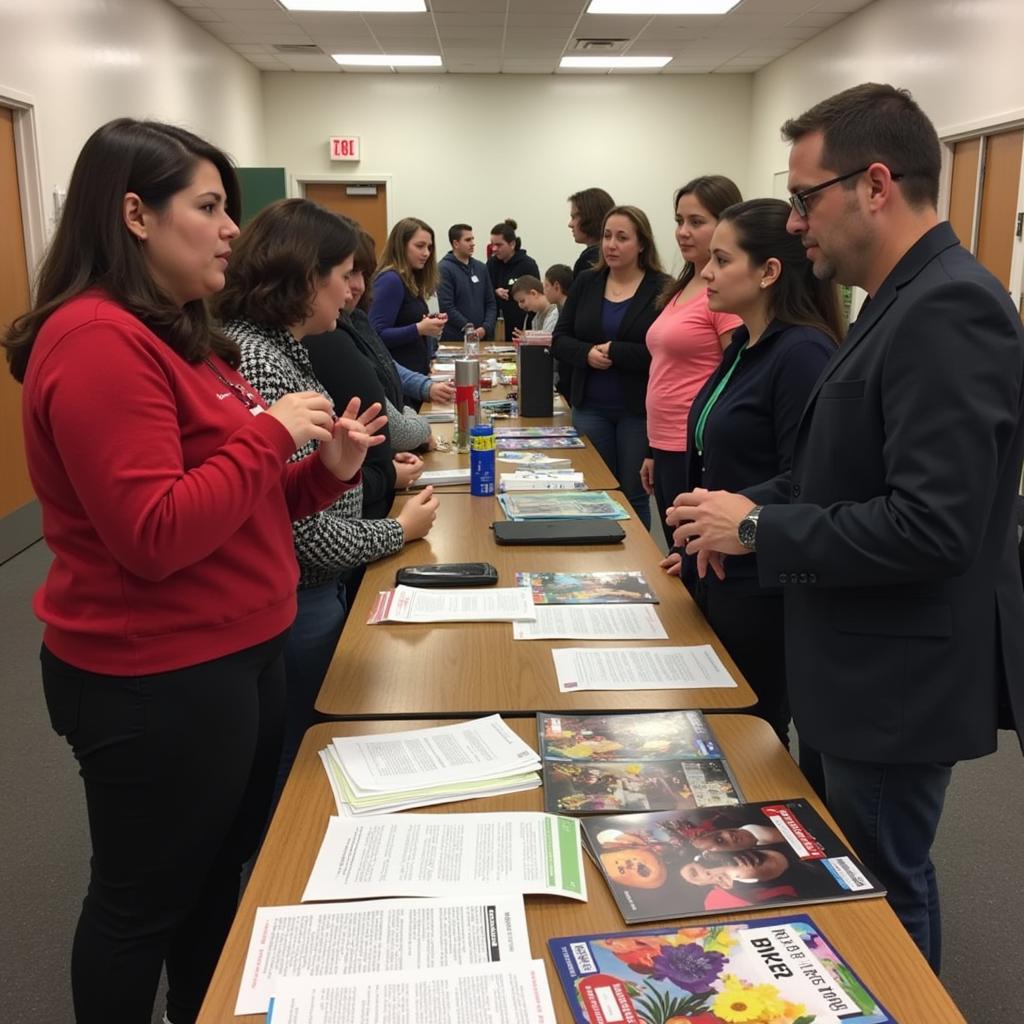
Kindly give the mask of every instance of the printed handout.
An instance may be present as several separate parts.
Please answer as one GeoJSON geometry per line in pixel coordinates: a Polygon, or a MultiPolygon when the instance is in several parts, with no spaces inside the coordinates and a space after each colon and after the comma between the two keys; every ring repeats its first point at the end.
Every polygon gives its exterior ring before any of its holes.
{"type": "Polygon", "coordinates": [[[536,619],[536,613],[530,592],[522,587],[499,588],[495,587],[460,589],[454,588],[428,589],[400,586],[390,591],[380,591],[366,624],[377,624],[382,622],[401,623],[511,621],[536,619]]]}
{"type": "Polygon", "coordinates": [[[370,973],[321,984],[293,981],[283,983],[275,994],[266,1024],[352,1024],[356,1022],[416,1022],[420,1024],[555,1024],[553,1005],[544,962],[538,960],[512,964],[466,966],[427,971],[407,971],[397,978],[370,973]]]}
{"type": "Polygon", "coordinates": [[[715,687],[736,687],[736,683],[711,645],[697,645],[688,647],[640,647],[605,649],[589,648],[561,648],[552,650],[560,691],[658,689],[715,687]]]}
{"type": "Polygon", "coordinates": [[[331,817],[301,902],[398,896],[459,896],[473,891],[537,893],[587,900],[578,819],[529,812],[508,812],[499,814],[411,814],[381,815],[363,819],[331,817]]]}
{"type": "Polygon", "coordinates": [[[515,894],[483,899],[409,899],[257,908],[255,919],[234,1014],[266,1013],[272,991],[285,979],[300,979],[312,983],[329,983],[350,975],[371,972],[386,973],[461,965],[531,959],[522,895],[515,894]]]}
{"type": "Polygon", "coordinates": [[[513,637],[518,640],[557,639],[620,640],[667,639],[667,634],[654,607],[649,604],[612,604],[608,605],[537,605],[535,622],[513,622],[513,637]]]}

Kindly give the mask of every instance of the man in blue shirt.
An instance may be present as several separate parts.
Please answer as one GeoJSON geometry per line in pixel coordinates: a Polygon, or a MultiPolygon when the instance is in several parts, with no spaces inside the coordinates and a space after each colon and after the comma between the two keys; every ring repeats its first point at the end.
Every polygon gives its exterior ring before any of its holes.
{"type": "Polygon", "coordinates": [[[449,239],[452,249],[439,263],[440,279],[438,290],[439,311],[449,316],[441,340],[463,340],[466,324],[473,324],[479,340],[493,338],[496,318],[496,303],[485,265],[474,259],[475,241],[472,227],[466,224],[456,224],[449,228],[449,239]]]}

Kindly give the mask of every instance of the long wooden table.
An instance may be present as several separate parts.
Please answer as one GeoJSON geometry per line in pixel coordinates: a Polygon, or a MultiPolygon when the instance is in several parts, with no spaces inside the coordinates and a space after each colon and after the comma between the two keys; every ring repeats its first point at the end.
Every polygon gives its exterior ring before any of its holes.
{"type": "MultiPolygon", "coordinates": [[[[538,711],[614,711],[693,708],[716,710],[750,707],[757,698],[681,584],[657,568],[662,556],[647,530],[634,518],[621,522],[627,535],[624,544],[570,547],[498,546],[493,538],[491,523],[504,518],[496,499],[442,494],[437,522],[428,537],[368,566],[315,706],[319,712],[334,717],[446,716],[463,717],[494,712],[523,716],[538,711]],[[656,607],[669,639],[621,643],[671,646],[712,644],[738,683],[735,687],[559,693],[551,650],[555,646],[601,646],[601,642],[565,640],[514,641],[511,623],[365,624],[378,591],[393,588],[397,569],[408,564],[490,561],[499,571],[499,586],[515,586],[515,571],[642,570],[661,601],[656,607]]],[[[629,505],[620,493],[611,492],[626,510],[629,505]]]]}
{"type": "MultiPolygon", "coordinates": [[[[233,1020],[245,1024],[261,1023],[264,1015],[232,1016],[257,906],[298,904],[325,831],[328,817],[336,811],[329,784],[316,752],[337,736],[394,731],[404,726],[396,721],[354,723],[332,722],[313,727],[306,735],[243,898],[198,1019],[198,1024],[223,1024],[233,1020]]],[[[796,912],[808,912],[881,1003],[902,1024],[966,1024],[961,1015],[883,898],[796,908],[796,912]]],[[[807,798],[833,829],[837,827],[768,726],[759,719],[742,715],[718,715],[712,725],[749,801],[791,798],[807,798]]],[[[558,1021],[571,1024],[572,1017],[545,944],[549,937],[627,930],[604,881],[588,858],[584,858],[589,902],[537,896],[525,897],[532,954],[546,963],[558,1021]]],[[[542,810],[540,789],[423,809],[439,813],[542,810]]],[[[520,719],[509,723],[524,739],[536,746],[534,719],[520,719]]],[[[785,911],[743,911],[742,917],[777,916],[785,911]]],[[[716,919],[709,917],[687,921],[691,924],[716,919]]],[[[444,722],[421,722],[424,727],[444,722]]]]}

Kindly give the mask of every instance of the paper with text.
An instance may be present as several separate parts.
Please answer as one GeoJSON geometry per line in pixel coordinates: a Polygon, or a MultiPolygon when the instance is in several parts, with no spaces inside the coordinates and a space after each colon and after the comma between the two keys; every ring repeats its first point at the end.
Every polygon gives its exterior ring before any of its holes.
{"type": "Polygon", "coordinates": [[[612,604],[608,605],[538,605],[536,620],[532,622],[514,622],[513,627],[514,640],[554,639],[621,640],[666,639],[667,634],[654,607],[649,604],[612,604]]]}
{"type": "Polygon", "coordinates": [[[266,1024],[352,1024],[356,1022],[415,1022],[419,1024],[554,1024],[555,1016],[544,963],[539,960],[514,964],[455,967],[430,971],[404,972],[400,978],[368,974],[324,984],[293,981],[282,983],[274,997],[266,1024]]]}
{"type": "Polygon", "coordinates": [[[508,812],[500,814],[409,814],[381,815],[361,819],[332,816],[301,901],[407,896],[463,895],[474,890],[552,894],[587,900],[578,819],[529,812],[508,812]]]}
{"type": "Polygon", "coordinates": [[[417,588],[400,585],[391,591],[380,591],[367,623],[374,624],[384,622],[403,623],[534,620],[536,615],[531,594],[521,587],[500,588],[496,587],[459,589],[455,588],[417,588]]]}
{"type": "Polygon", "coordinates": [[[658,689],[720,687],[736,687],[736,683],[711,645],[697,645],[686,647],[644,647],[607,649],[585,648],[564,648],[552,650],[560,691],[658,689]]]}
{"type": "Polygon", "coordinates": [[[531,959],[522,895],[497,895],[488,900],[468,900],[464,898],[386,900],[369,902],[257,908],[256,915],[234,1014],[265,1013],[274,987],[284,979],[301,979],[311,982],[329,982],[352,974],[399,971],[531,959]]]}

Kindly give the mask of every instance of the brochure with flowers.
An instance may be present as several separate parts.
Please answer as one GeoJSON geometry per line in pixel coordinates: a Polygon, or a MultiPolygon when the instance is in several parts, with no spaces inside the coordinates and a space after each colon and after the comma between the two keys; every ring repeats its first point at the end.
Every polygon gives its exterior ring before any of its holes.
{"type": "Polygon", "coordinates": [[[779,907],[884,895],[884,890],[805,800],[784,800],[691,810],[594,816],[580,819],[587,844],[627,924],[736,910],[779,907]]]}
{"type": "Polygon", "coordinates": [[[575,1020],[579,1024],[601,1024],[612,1021],[633,1024],[896,1024],[808,916],[795,915],[687,928],[669,928],[549,939],[550,952],[575,1020]]]}

